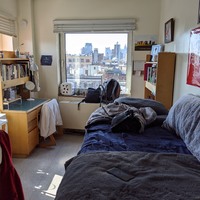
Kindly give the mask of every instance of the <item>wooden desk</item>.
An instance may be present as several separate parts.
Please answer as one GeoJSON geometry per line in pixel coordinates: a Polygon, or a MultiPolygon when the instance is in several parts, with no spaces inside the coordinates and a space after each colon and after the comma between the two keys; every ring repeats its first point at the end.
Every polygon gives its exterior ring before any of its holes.
{"type": "Polygon", "coordinates": [[[12,150],[12,153],[13,157],[24,157],[28,156],[31,152],[39,143],[38,117],[41,109],[42,105],[48,101],[47,99],[36,99],[33,101],[22,100],[22,103],[18,102],[13,103],[9,106],[9,110],[3,110],[3,112],[7,114],[6,115],[8,122],[8,133],[10,138],[12,150]]]}

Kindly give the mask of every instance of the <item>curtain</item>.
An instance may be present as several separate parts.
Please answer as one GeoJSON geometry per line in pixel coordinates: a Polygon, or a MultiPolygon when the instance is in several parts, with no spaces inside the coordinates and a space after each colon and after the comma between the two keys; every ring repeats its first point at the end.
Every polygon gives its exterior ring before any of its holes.
{"type": "Polygon", "coordinates": [[[57,19],[53,21],[54,27],[54,32],[56,33],[60,33],[65,32],[63,33],[70,32],[95,32],[93,31],[100,32],[108,32],[110,31],[115,32],[113,31],[121,32],[125,32],[133,30],[137,29],[136,28],[136,20],[134,19],[86,19],[79,20],[75,19],[57,19]]]}
{"type": "Polygon", "coordinates": [[[1,10],[0,13],[0,33],[11,36],[15,36],[16,38],[16,21],[13,17],[8,15],[9,14],[3,13],[1,10]]]}

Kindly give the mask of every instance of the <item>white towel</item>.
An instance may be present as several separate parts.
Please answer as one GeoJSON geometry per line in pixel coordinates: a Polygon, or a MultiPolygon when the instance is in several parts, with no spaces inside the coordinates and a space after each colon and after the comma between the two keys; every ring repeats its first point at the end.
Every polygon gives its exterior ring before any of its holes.
{"type": "Polygon", "coordinates": [[[52,99],[52,100],[46,103],[42,106],[40,118],[40,126],[39,124],[40,130],[40,135],[45,138],[46,138],[56,132],[56,126],[63,125],[63,124],[62,120],[58,103],[56,99],[52,99]]]}

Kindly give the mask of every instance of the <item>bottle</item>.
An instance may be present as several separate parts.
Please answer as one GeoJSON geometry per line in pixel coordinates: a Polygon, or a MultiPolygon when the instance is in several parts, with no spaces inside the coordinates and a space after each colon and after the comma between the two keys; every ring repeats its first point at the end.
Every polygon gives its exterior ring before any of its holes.
{"type": "Polygon", "coordinates": [[[3,58],[4,56],[4,55],[3,51],[0,51],[0,58],[3,58]]]}
{"type": "Polygon", "coordinates": [[[19,50],[17,49],[16,48],[15,53],[16,58],[19,58],[19,50]]]}

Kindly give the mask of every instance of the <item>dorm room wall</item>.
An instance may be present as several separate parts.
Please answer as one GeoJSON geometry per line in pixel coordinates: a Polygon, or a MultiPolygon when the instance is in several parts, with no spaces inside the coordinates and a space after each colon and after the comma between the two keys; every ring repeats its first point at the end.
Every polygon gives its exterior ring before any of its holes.
{"type": "Polygon", "coordinates": [[[159,35],[159,40],[164,44],[164,26],[165,22],[171,18],[175,18],[175,23],[174,42],[169,43],[165,44],[165,51],[177,52],[176,63],[175,79],[174,90],[174,102],[181,96],[188,93],[200,94],[200,88],[196,87],[186,84],[187,69],[188,59],[189,44],[190,32],[192,29],[200,26],[200,24],[197,24],[198,14],[199,0],[187,1],[189,0],[161,0],[161,10],[160,8],[161,15],[159,35]]]}
{"type": "MultiPolygon", "coordinates": [[[[54,48],[57,46],[57,35],[53,33],[53,20],[57,18],[96,18],[133,17],[137,19],[137,29],[134,33],[134,35],[159,34],[159,42],[164,44],[164,23],[171,18],[175,18],[175,41],[167,44],[165,44],[165,51],[173,51],[177,53],[176,71],[175,80],[174,101],[184,94],[187,93],[193,93],[198,94],[200,90],[198,87],[191,86],[186,84],[187,62],[187,55],[189,47],[189,40],[190,30],[198,26],[197,22],[198,8],[198,0],[189,1],[187,0],[154,0],[150,2],[145,0],[127,0],[123,2],[119,0],[100,1],[88,0],[83,1],[63,0],[54,1],[50,0],[0,0],[1,8],[16,17],[18,11],[19,44],[24,43],[20,50],[33,52],[37,63],[40,64],[40,58],[42,54],[48,54],[53,55],[53,65],[48,67],[40,66],[40,77],[41,91],[39,94],[40,97],[54,98],[58,97],[59,74],[58,59],[58,49],[54,48]],[[24,28],[20,27],[20,21],[24,19],[28,20],[28,26],[24,28]]],[[[140,78],[136,83],[132,82],[132,86],[136,86],[138,90],[143,90],[143,82],[140,78]]]]}
{"type": "MultiPolygon", "coordinates": [[[[39,63],[39,59],[42,54],[48,54],[53,55],[53,65],[49,67],[40,66],[41,86],[41,90],[40,95],[50,97],[53,95],[57,95],[57,90],[59,82],[59,72],[57,59],[59,54],[56,52],[57,40],[57,36],[53,31],[53,20],[56,19],[93,19],[104,18],[102,19],[111,18],[136,18],[137,22],[137,29],[134,33],[134,35],[147,34],[153,34],[158,35],[159,19],[159,12],[160,4],[158,0],[154,0],[150,2],[143,0],[127,0],[123,2],[119,0],[104,0],[100,1],[94,0],[84,0],[86,1],[79,0],[75,1],[71,0],[57,0],[56,2],[52,0],[42,0],[44,1],[34,0],[33,3],[34,12],[35,30],[36,45],[37,47],[36,55],[39,63]],[[48,11],[43,16],[44,9],[48,9],[48,11]],[[49,78],[45,75],[48,75],[51,79],[51,83],[48,82],[49,78]],[[149,22],[145,20],[150,18],[149,22]],[[148,12],[150,8],[152,12],[148,12]]],[[[75,102],[60,102],[61,111],[63,118],[64,128],[77,129],[84,129],[85,123],[92,111],[96,109],[98,105],[88,104],[86,105],[82,104],[80,110],[77,112],[77,104],[78,100],[75,102]]],[[[134,79],[132,85],[135,87],[141,88],[141,96],[143,96],[143,81],[141,76],[140,83],[134,84],[134,79]]],[[[67,97],[64,101],[68,101],[67,97]]]]}
{"type": "Polygon", "coordinates": [[[15,0],[0,0],[0,6],[1,4],[0,11],[1,11],[9,14],[14,17],[17,17],[17,1],[15,0]]]}
{"type": "MultiPolygon", "coordinates": [[[[59,0],[55,1],[51,0],[33,0],[32,3],[32,8],[34,24],[35,53],[36,61],[40,65],[40,61],[41,55],[53,55],[53,61],[52,66],[43,66],[39,66],[41,91],[39,92],[39,96],[42,97],[53,98],[58,96],[58,88],[60,81],[59,76],[58,55],[58,51],[57,47],[58,45],[57,34],[53,33],[53,19],[96,19],[100,18],[104,19],[109,18],[136,18],[137,22],[137,29],[134,33],[134,35],[158,35],[160,15],[159,11],[160,9],[160,0],[151,0],[151,2],[144,0],[125,0],[127,1],[114,0],[116,1],[110,0],[109,1],[105,0],[100,1],[94,0],[79,0],[75,1],[71,0],[59,0]],[[51,77],[51,81],[49,81],[49,77],[51,77]]],[[[20,9],[20,16],[19,21],[26,17],[26,0],[18,0],[20,9]]],[[[134,80],[132,85],[136,87],[136,86],[142,89],[139,91],[143,91],[143,83],[142,78],[140,84],[134,84],[134,80]]],[[[23,39],[21,37],[20,43],[23,43],[23,39]]],[[[139,95],[143,96],[143,92],[139,95]]]]}
{"type": "MultiPolygon", "coordinates": [[[[198,87],[191,86],[186,84],[187,62],[187,56],[189,45],[189,40],[190,30],[198,26],[197,21],[199,0],[187,1],[189,0],[155,0],[150,2],[145,0],[127,0],[123,2],[119,0],[101,1],[93,1],[89,0],[83,1],[61,0],[57,1],[49,0],[0,0],[1,9],[15,17],[18,15],[19,37],[19,44],[25,42],[21,49],[23,51],[34,52],[38,64],[39,63],[41,54],[49,54],[53,55],[53,63],[51,67],[44,67],[40,66],[41,91],[39,96],[52,98],[58,96],[59,74],[58,65],[58,53],[56,48],[57,44],[57,38],[53,31],[53,26],[52,21],[56,18],[94,18],[135,17],[137,20],[137,31],[135,31],[134,35],[155,34],[159,33],[159,42],[164,44],[164,23],[171,18],[175,18],[175,40],[171,43],[165,44],[165,51],[175,51],[177,54],[177,59],[175,79],[174,101],[184,94],[189,92],[198,94],[200,90],[198,87]],[[24,30],[20,25],[20,21],[25,18],[28,22],[28,26],[24,30]],[[49,81],[49,77],[51,77],[51,81],[49,81]]],[[[137,80],[136,84],[132,83],[132,87],[135,85],[143,90],[143,85],[138,84],[143,82],[137,80]]]]}
{"type": "MultiPolygon", "coordinates": [[[[102,1],[86,0],[84,1],[80,0],[76,1],[68,0],[59,0],[55,1],[51,0],[44,0],[40,1],[36,0],[18,0],[17,11],[18,27],[19,35],[18,39],[20,44],[25,44],[19,47],[21,51],[27,51],[34,54],[36,62],[39,66],[41,92],[39,92],[39,97],[43,98],[58,98],[58,87],[60,83],[59,75],[57,34],[53,33],[53,20],[61,18],[78,19],[85,18],[89,19],[102,18],[135,18],[138,22],[138,27],[134,34],[134,35],[149,34],[158,35],[159,19],[159,11],[160,5],[159,0],[152,0],[151,2],[147,2],[144,0],[126,0],[125,3],[119,0],[102,1]],[[53,61],[52,66],[41,66],[40,61],[41,55],[53,55],[53,61]],[[26,26],[22,23],[25,19],[27,22],[26,26]],[[150,21],[145,20],[150,18],[150,21]],[[151,12],[148,12],[150,8],[151,12]]],[[[88,117],[92,110],[93,110],[98,106],[91,105],[90,108],[86,108],[82,105],[81,112],[78,116],[85,115],[79,121],[83,123],[78,127],[83,127],[83,124],[88,117]]],[[[141,92],[137,95],[143,97],[143,80],[140,76],[136,83],[133,81],[132,85],[138,89],[136,90],[141,92]]],[[[66,119],[70,118],[64,115],[64,128],[72,128],[67,125],[71,123],[66,119]]],[[[67,103],[62,101],[61,106],[64,106],[64,114],[69,113],[66,104],[67,103]]],[[[78,108],[75,106],[71,113],[76,113],[78,108]]],[[[137,93],[134,87],[132,92],[137,93]]],[[[69,100],[66,97],[65,101],[69,100]]]]}

